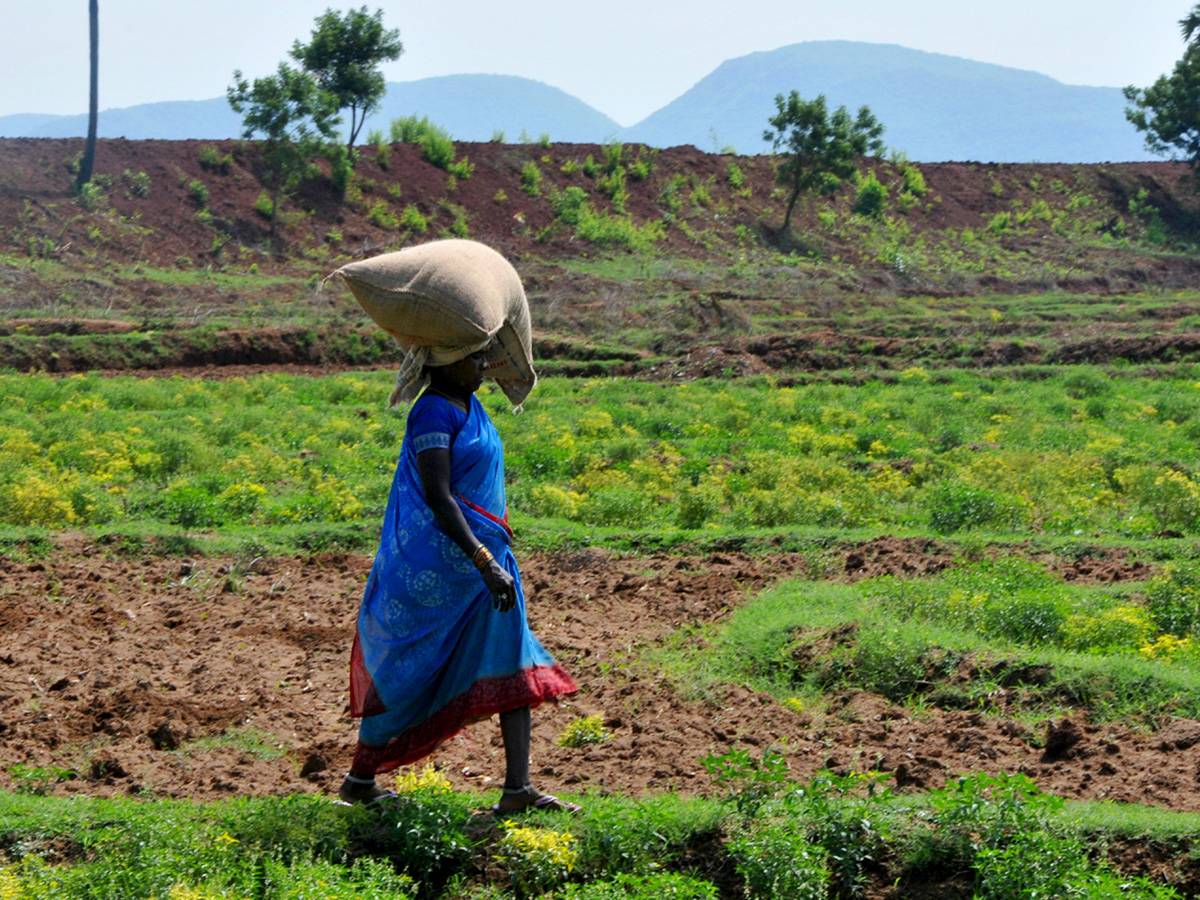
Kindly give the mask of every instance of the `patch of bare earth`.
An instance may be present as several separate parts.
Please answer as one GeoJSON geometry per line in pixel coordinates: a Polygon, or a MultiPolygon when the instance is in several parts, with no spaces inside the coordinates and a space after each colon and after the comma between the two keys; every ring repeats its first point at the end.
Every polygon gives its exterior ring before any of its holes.
{"type": "MultiPolygon", "coordinates": [[[[356,729],[347,715],[347,664],[357,606],[371,560],[358,554],[258,560],[247,574],[230,573],[230,560],[119,557],[79,538],[38,561],[0,560],[3,593],[0,615],[0,787],[13,788],[12,765],[70,769],[78,774],[56,790],[98,796],[141,792],[194,799],[334,790],[351,757],[356,729]],[[248,729],[270,735],[284,755],[269,760],[235,741],[212,740],[248,729]]],[[[636,796],[663,790],[702,795],[713,791],[700,759],[736,748],[781,748],[797,778],[822,769],[876,768],[893,773],[900,790],[934,788],[957,772],[1025,772],[1046,790],[1070,798],[1115,800],[1200,812],[1200,721],[1175,721],[1153,734],[1091,723],[1080,713],[1034,732],[1009,720],[935,707],[916,715],[869,693],[835,696],[819,718],[799,714],[744,686],[728,685],[706,700],[685,699],[669,679],[638,659],[681,627],[717,624],[749,596],[775,580],[804,574],[804,560],[795,554],[620,558],[595,550],[568,555],[527,557],[522,564],[532,623],[545,645],[573,672],[581,687],[579,695],[535,713],[533,760],[539,783],[549,790],[610,792],[636,796]],[[576,716],[602,714],[614,738],[603,744],[572,750],[554,740],[576,716]]],[[[460,789],[484,789],[502,774],[502,749],[495,723],[480,723],[447,743],[431,759],[460,789]]],[[[848,578],[869,572],[928,573],[951,561],[929,542],[884,538],[837,552],[848,578]]]]}

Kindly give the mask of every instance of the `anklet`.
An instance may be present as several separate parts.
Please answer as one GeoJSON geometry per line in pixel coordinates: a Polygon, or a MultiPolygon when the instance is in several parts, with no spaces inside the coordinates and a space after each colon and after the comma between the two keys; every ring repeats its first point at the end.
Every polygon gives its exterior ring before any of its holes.
{"type": "Polygon", "coordinates": [[[354,784],[363,785],[371,785],[376,783],[375,777],[373,776],[368,779],[363,779],[348,773],[345,777],[346,780],[354,784]]]}

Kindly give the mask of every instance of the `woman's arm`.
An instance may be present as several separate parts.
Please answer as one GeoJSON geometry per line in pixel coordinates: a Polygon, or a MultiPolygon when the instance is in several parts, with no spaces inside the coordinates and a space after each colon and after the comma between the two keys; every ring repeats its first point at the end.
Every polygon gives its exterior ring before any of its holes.
{"type": "MultiPolygon", "coordinates": [[[[474,535],[451,491],[450,484],[450,454],[447,448],[432,448],[417,454],[417,465],[425,501],[433,513],[439,527],[468,557],[473,558],[481,543],[474,535]]],[[[484,582],[492,593],[495,606],[503,612],[512,609],[516,601],[516,592],[513,578],[496,560],[490,559],[481,570],[484,582]]]]}

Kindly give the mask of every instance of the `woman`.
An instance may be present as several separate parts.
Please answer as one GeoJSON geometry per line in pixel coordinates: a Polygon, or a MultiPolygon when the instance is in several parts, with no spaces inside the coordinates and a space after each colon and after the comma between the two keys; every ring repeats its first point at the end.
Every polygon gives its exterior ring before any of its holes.
{"type": "Polygon", "coordinates": [[[411,409],[385,516],[380,546],[365,591],[351,661],[351,714],[362,717],[356,754],[338,795],[346,802],[371,803],[392,794],[375,783],[375,774],[421,759],[471,721],[499,713],[506,760],[504,791],[495,811],[503,814],[531,807],[575,810],[579,807],[533,789],[529,776],[531,707],[578,689],[569,675],[556,664],[527,627],[523,595],[507,523],[502,446],[496,430],[475,395],[487,371],[486,350],[476,351],[448,365],[425,368],[430,382],[411,409]]]}

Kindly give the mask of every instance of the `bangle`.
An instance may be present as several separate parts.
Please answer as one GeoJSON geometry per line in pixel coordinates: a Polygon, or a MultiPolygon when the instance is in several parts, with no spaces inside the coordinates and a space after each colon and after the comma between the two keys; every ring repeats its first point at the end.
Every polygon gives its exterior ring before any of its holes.
{"type": "Polygon", "coordinates": [[[472,556],[471,559],[476,568],[482,572],[486,565],[494,559],[493,555],[485,545],[481,543],[472,556]]]}

